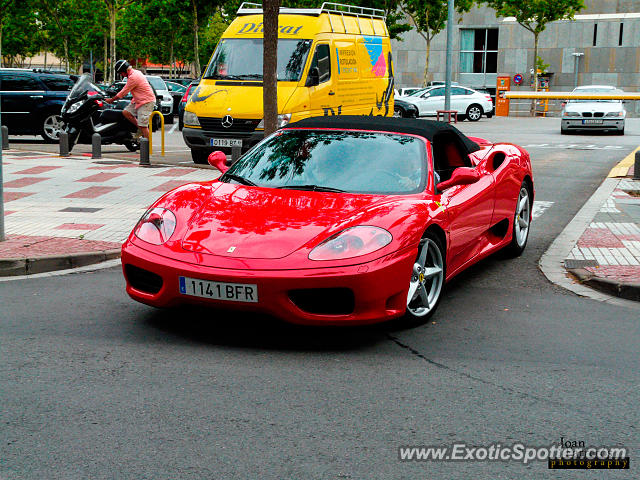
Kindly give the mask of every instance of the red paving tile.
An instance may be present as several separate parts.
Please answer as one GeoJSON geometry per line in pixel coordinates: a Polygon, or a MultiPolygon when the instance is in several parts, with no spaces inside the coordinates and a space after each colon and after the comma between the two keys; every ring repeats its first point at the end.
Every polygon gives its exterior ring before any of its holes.
{"type": "Polygon", "coordinates": [[[111,192],[121,187],[103,187],[93,186],[67,195],[62,198],[96,198],[100,196],[111,192]]]}
{"type": "Polygon", "coordinates": [[[13,213],[15,213],[15,211],[4,211],[5,216],[9,215],[13,213]]]}
{"type": "Polygon", "coordinates": [[[32,185],[40,182],[46,180],[50,179],[50,177],[24,177],[4,183],[4,188],[20,188],[32,185]]]}
{"type": "Polygon", "coordinates": [[[602,266],[598,267],[589,267],[586,269],[601,278],[607,278],[623,282],[640,283],[640,266],[602,266]]]}
{"type": "Polygon", "coordinates": [[[36,174],[45,173],[58,168],[63,168],[59,166],[36,166],[38,167],[33,167],[28,169],[16,172],[14,172],[14,174],[27,175],[31,175],[36,174]]]}
{"type": "Polygon", "coordinates": [[[96,230],[104,226],[106,224],[82,224],[70,223],[66,223],[54,228],[58,229],[75,230],[96,230]]]}
{"type": "Polygon", "coordinates": [[[150,190],[151,191],[155,191],[166,192],[172,189],[190,182],[187,181],[173,180],[164,183],[150,190]]]}
{"type": "Polygon", "coordinates": [[[184,175],[188,173],[196,171],[198,169],[184,168],[172,168],[165,170],[158,173],[153,176],[161,176],[176,177],[184,175]]]}
{"type": "Polygon", "coordinates": [[[100,183],[105,182],[126,174],[122,173],[100,173],[98,174],[92,175],[75,181],[80,182],[91,182],[100,183]]]}
{"type": "Polygon", "coordinates": [[[29,196],[34,194],[36,192],[22,192],[4,191],[4,195],[3,195],[5,204],[7,202],[8,202],[29,196]]]}
{"type": "Polygon", "coordinates": [[[9,235],[6,240],[0,243],[0,258],[30,258],[51,255],[57,255],[75,253],[100,251],[120,248],[121,243],[99,241],[83,240],[72,238],[67,238],[36,236],[9,235]]]}
{"type": "Polygon", "coordinates": [[[576,245],[581,248],[585,247],[589,248],[593,247],[604,248],[624,248],[624,244],[611,231],[607,229],[587,228],[576,245]]]}

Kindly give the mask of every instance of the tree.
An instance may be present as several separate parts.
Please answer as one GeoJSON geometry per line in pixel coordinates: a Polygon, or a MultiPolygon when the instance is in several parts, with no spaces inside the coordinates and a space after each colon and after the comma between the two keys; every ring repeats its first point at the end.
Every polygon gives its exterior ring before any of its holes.
{"type": "MultiPolygon", "coordinates": [[[[487,5],[496,10],[498,16],[507,17],[515,17],[519,24],[534,35],[534,51],[533,60],[534,82],[534,91],[538,91],[538,76],[536,63],[538,56],[538,47],[539,35],[545,30],[548,23],[558,20],[567,19],[573,19],[574,15],[582,9],[584,5],[582,0],[555,0],[551,1],[543,0],[483,0],[487,5]]],[[[535,109],[535,102],[532,102],[531,113],[533,116],[535,109]]]]}
{"type": "MultiPolygon", "coordinates": [[[[423,86],[427,85],[431,41],[437,34],[445,28],[448,16],[448,4],[447,0],[404,0],[400,7],[404,13],[411,18],[417,33],[424,38],[426,44],[425,67],[423,77],[423,86]]],[[[473,4],[473,0],[455,0],[455,7],[457,12],[461,13],[469,10],[473,4]]]]}
{"type": "Polygon", "coordinates": [[[265,0],[263,3],[263,19],[264,27],[263,50],[263,97],[264,119],[264,134],[266,136],[277,130],[277,117],[278,113],[277,96],[277,63],[278,19],[280,4],[280,0],[265,0]]]}
{"type": "MultiPolygon", "coordinates": [[[[113,82],[115,79],[115,73],[114,69],[116,61],[116,30],[117,14],[135,2],[137,0],[104,0],[105,5],[107,8],[108,13],[110,30],[109,31],[109,36],[111,63],[108,72],[108,82],[113,82]]],[[[105,72],[106,70],[106,64],[105,66],[105,72]]]]}

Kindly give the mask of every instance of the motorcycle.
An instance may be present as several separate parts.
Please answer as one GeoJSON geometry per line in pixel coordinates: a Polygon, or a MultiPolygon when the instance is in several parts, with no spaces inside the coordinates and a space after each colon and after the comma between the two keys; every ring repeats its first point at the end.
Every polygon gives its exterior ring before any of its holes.
{"type": "Polygon", "coordinates": [[[97,86],[92,83],[89,75],[83,75],[76,83],[67,98],[61,110],[61,117],[65,124],[65,129],[69,136],[69,151],[78,143],[84,143],[91,144],[91,138],[94,133],[100,134],[102,144],[122,144],[130,151],[134,152],[140,148],[139,139],[136,135],[138,128],[124,117],[123,111],[105,102],[105,97],[97,86]]]}

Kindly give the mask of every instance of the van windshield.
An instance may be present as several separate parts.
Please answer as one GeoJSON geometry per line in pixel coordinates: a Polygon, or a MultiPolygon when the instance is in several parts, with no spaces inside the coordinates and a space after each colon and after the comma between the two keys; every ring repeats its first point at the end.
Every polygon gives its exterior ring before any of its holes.
{"type": "MultiPolygon", "coordinates": [[[[262,80],[263,72],[263,39],[258,38],[250,39],[222,39],[219,44],[205,73],[204,78],[209,79],[251,80],[262,80]]],[[[277,51],[277,81],[299,81],[301,76],[312,41],[307,39],[279,39],[277,51]]]]}

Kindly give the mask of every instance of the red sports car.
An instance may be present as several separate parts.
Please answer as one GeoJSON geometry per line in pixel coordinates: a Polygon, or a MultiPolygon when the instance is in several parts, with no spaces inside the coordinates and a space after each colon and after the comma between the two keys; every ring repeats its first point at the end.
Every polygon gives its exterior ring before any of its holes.
{"type": "Polygon", "coordinates": [[[457,273],[503,247],[518,256],[526,246],[535,192],[529,154],[518,146],[466,137],[450,124],[423,120],[377,117],[336,116],[311,118],[293,123],[264,139],[229,168],[223,166],[224,154],[214,151],[209,161],[226,170],[218,180],[184,185],[165,194],[144,214],[121,249],[127,293],[137,301],[159,307],[193,304],[264,312],[294,323],[343,325],[373,323],[401,317],[418,324],[434,313],[442,296],[444,284],[457,273]]]}

